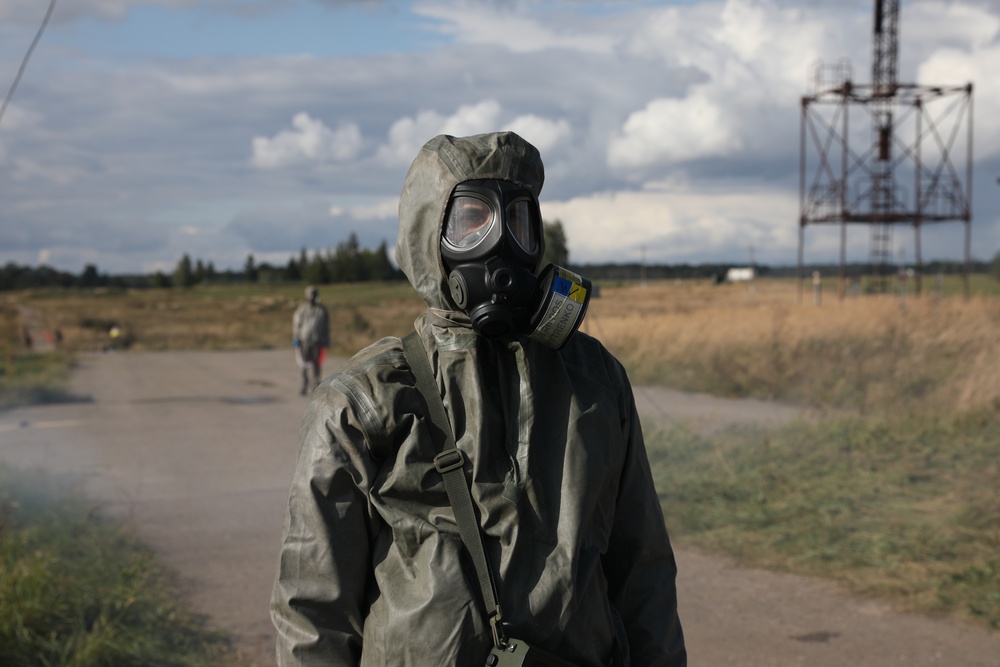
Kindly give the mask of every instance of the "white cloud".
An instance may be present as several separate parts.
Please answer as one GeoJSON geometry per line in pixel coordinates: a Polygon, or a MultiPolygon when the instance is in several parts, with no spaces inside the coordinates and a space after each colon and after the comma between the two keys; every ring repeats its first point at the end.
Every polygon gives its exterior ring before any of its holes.
{"type": "Polygon", "coordinates": [[[706,257],[726,258],[730,261],[746,258],[748,246],[753,245],[760,261],[773,261],[793,256],[797,242],[797,220],[798,203],[796,194],[775,189],[757,188],[740,190],[712,191],[687,187],[676,187],[667,191],[623,191],[599,193],[556,202],[542,202],[543,217],[548,220],[560,219],[565,225],[572,262],[639,261],[644,248],[649,262],[704,261],[706,257]]]}
{"type": "MultiPolygon", "coordinates": [[[[975,157],[979,160],[1000,155],[1000,126],[994,120],[1000,117],[1000,89],[991,84],[1000,68],[1000,45],[995,42],[1000,29],[1000,19],[980,8],[959,6],[955,7],[938,7],[944,14],[938,17],[945,36],[964,36],[964,44],[938,48],[917,67],[917,82],[923,85],[948,87],[961,86],[971,81],[974,85],[973,93],[975,112],[975,157]]],[[[938,120],[945,132],[949,126],[938,120]]],[[[938,5],[941,3],[926,3],[926,5],[938,5]]],[[[931,8],[924,6],[924,10],[929,12],[931,8]]]]}
{"type": "Polygon", "coordinates": [[[460,106],[453,115],[445,117],[433,111],[421,111],[414,117],[406,117],[395,121],[388,132],[388,143],[379,148],[377,155],[385,164],[408,165],[427,141],[438,134],[447,134],[455,136],[464,136],[496,130],[502,110],[498,101],[490,99],[475,104],[460,106]]]}
{"type": "Polygon", "coordinates": [[[552,120],[531,114],[519,116],[506,124],[505,129],[512,131],[519,135],[537,148],[540,153],[544,156],[558,145],[569,138],[573,132],[569,123],[566,119],[552,120]]]}
{"type": "Polygon", "coordinates": [[[402,118],[393,123],[388,134],[387,143],[378,149],[377,156],[383,163],[393,165],[409,165],[425,142],[439,134],[466,136],[503,129],[516,132],[538,148],[543,155],[571,135],[571,125],[564,119],[554,120],[531,114],[520,115],[507,122],[502,121],[503,108],[496,99],[488,99],[478,103],[460,106],[452,115],[446,117],[434,111],[421,111],[416,116],[402,118]]]}
{"type": "Polygon", "coordinates": [[[651,102],[642,110],[630,115],[619,135],[610,140],[608,150],[608,165],[614,169],[634,169],[660,164],[672,164],[698,158],[722,155],[742,147],[742,142],[723,110],[702,91],[696,91],[684,99],[658,99],[651,102]]]}
{"type": "Polygon", "coordinates": [[[293,117],[292,122],[293,130],[283,130],[272,138],[262,137],[254,137],[252,141],[253,151],[251,162],[254,166],[265,169],[272,169],[310,162],[344,161],[354,159],[360,152],[363,141],[359,127],[353,123],[342,123],[335,131],[329,129],[322,121],[311,118],[307,112],[300,112],[293,117]]]}
{"type": "Polygon", "coordinates": [[[671,7],[655,11],[630,39],[626,50],[640,56],[660,59],[668,66],[693,68],[706,77],[679,96],[658,96],[631,113],[608,141],[607,160],[609,167],[650,171],[699,159],[731,155],[740,151],[768,155],[794,135],[789,128],[797,119],[796,99],[805,91],[808,64],[822,56],[834,59],[847,44],[842,35],[832,34],[819,13],[806,17],[800,9],[783,7],[772,1],[730,0],[723,3],[701,3],[686,7],[671,7]],[[836,50],[828,50],[827,45],[836,45],[836,50]]]}

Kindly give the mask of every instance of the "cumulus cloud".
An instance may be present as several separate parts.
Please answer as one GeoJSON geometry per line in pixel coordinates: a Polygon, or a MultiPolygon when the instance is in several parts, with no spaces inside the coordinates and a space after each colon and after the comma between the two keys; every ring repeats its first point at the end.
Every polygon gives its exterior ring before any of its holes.
{"type": "Polygon", "coordinates": [[[406,165],[410,163],[427,140],[439,134],[448,134],[456,136],[463,136],[495,130],[501,111],[501,105],[496,100],[490,99],[475,104],[460,106],[454,114],[446,117],[434,111],[421,111],[416,116],[402,118],[393,123],[389,130],[387,143],[379,148],[377,156],[386,164],[406,165]]]}
{"type": "Polygon", "coordinates": [[[766,1],[730,0],[723,3],[702,3],[686,7],[670,7],[653,13],[645,24],[638,28],[625,47],[630,53],[662,60],[667,65],[693,68],[703,73],[706,80],[691,86],[680,95],[656,97],[630,113],[608,142],[606,160],[611,168],[647,171],[672,167],[695,160],[752,152],[758,156],[770,154],[794,135],[788,130],[797,120],[796,98],[804,92],[808,63],[837,52],[826,48],[828,44],[842,50],[847,40],[826,30],[821,13],[805,16],[801,10],[766,1]]]}
{"type": "Polygon", "coordinates": [[[310,162],[347,161],[357,157],[362,147],[363,142],[360,128],[355,123],[341,123],[336,130],[331,130],[320,120],[312,118],[307,112],[300,112],[292,118],[292,130],[283,130],[273,137],[254,137],[252,141],[253,154],[250,161],[254,166],[264,169],[271,169],[290,166],[310,162]]]}
{"type": "Polygon", "coordinates": [[[631,114],[625,123],[621,133],[609,142],[608,163],[611,168],[634,169],[659,164],[670,164],[698,158],[725,154],[741,147],[742,143],[733,128],[729,126],[727,117],[722,108],[701,91],[697,91],[685,99],[658,99],[651,102],[642,110],[631,114]]]}
{"type": "MultiPolygon", "coordinates": [[[[965,35],[966,43],[961,47],[947,46],[936,50],[920,64],[917,70],[917,83],[932,86],[961,86],[969,82],[973,82],[976,120],[983,118],[994,119],[1000,117],[1000,90],[995,86],[988,84],[1000,69],[1000,45],[996,41],[1000,26],[1000,19],[980,8],[964,7],[940,8],[948,13],[957,24],[969,28],[965,35]]],[[[991,158],[1000,154],[1000,125],[994,122],[978,122],[975,126],[975,153],[977,159],[991,158]]],[[[946,28],[946,34],[953,34],[954,30],[946,28]]]]}
{"type": "Polygon", "coordinates": [[[553,149],[557,145],[570,138],[572,130],[568,121],[564,119],[553,120],[529,114],[517,117],[505,125],[505,129],[516,133],[535,146],[543,156],[553,149]]]}
{"type": "Polygon", "coordinates": [[[754,245],[757,258],[763,261],[779,261],[793,255],[797,242],[796,220],[798,203],[796,194],[772,188],[730,189],[723,191],[704,191],[686,186],[663,191],[625,191],[597,193],[564,201],[541,203],[545,219],[561,219],[566,229],[571,260],[575,262],[636,262],[644,256],[651,262],[699,262],[710,256],[726,261],[744,261],[750,245],[754,245]]]}
{"type": "Polygon", "coordinates": [[[386,143],[378,149],[377,156],[383,163],[393,165],[408,165],[428,139],[439,134],[465,136],[504,129],[518,133],[544,153],[571,136],[571,126],[566,119],[551,119],[532,114],[519,115],[508,121],[503,121],[503,108],[496,99],[488,99],[478,103],[460,106],[451,116],[445,116],[435,111],[422,111],[414,116],[402,118],[394,122],[389,131],[386,143]]]}

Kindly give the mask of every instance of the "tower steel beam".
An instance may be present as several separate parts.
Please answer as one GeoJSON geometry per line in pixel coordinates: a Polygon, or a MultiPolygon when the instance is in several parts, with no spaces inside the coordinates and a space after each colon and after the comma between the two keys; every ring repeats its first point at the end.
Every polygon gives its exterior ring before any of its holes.
{"type": "Polygon", "coordinates": [[[892,250],[892,231],[899,224],[913,225],[917,293],[921,288],[922,256],[921,230],[926,224],[955,221],[964,222],[966,232],[964,270],[965,292],[968,296],[968,268],[971,243],[972,125],[972,82],[959,86],[932,86],[898,82],[898,56],[899,0],[875,0],[871,84],[854,83],[849,63],[842,61],[834,65],[815,64],[812,73],[812,91],[801,98],[800,159],[799,276],[801,282],[806,226],[813,224],[840,224],[840,297],[845,296],[847,225],[867,224],[870,232],[870,260],[872,279],[884,292],[892,250]],[[867,141],[857,130],[865,124],[850,120],[852,113],[868,121],[870,132],[867,141]],[[959,166],[965,161],[964,175],[959,166]]]}

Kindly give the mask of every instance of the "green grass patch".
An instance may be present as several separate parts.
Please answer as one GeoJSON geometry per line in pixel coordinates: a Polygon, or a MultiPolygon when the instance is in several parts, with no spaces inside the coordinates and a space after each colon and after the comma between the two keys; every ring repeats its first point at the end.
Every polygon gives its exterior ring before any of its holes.
{"type": "Polygon", "coordinates": [[[707,440],[679,426],[648,436],[650,458],[667,521],[677,541],[726,552],[749,564],[836,579],[858,592],[885,597],[904,608],[974,619],[1000,629],[1000,447],[1000,431],[996,412],[954,418],[925,416],[902,419],[867,417],[828,418],[816,423],[798,423],[773,431],[731,431],[707,440]]]}
{"type": "Polygon", "coordinates": [[[25,476],[0,467],[0,663],[6,667],[66,666],[79,667],[180,667],[237,666],[235,655],[223,635],[205,629],[203,620],[180,606],[176,587],[169,573],[157,565],[151,554],[127,529],[100,516],[88,502],[52,491],[57,485],[35,475],[25,476]]]}
{"type": "Polygon", "coordinates": [[[63,353],[6,352],[0,347],[0,409],[33,404],[74,400],[67,388],[72,358],[63,353]]]}

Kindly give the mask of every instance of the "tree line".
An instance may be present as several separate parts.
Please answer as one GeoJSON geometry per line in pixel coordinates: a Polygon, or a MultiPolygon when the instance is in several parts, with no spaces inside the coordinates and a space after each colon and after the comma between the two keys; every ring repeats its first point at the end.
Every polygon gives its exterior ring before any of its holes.
{"type": "MultiPolygon", "coordinates": [[[[256,262],[252,253],[248,255],[241,269],[217,270],[212,262],[183,255],[171,273],[108,275],[100,272],[95,264],[87,264],[79,275],[45,266],[31,267],[9,263],[0,268],[0,291],[39,287],[86,288],[100,287],[141,288],[189,287],[202,284],[303,282],[309,284],[401,280],[405,277],[391,262],[386,242],[382,241],[376,249],[362,248],[353,232],[347,240],[330,249],[308,251],[304,248],[282,265],[256,262]]],[[[571,264],[565,232],[561,220],[543,221],[546,251],[542,265],[551,263],[572,269],[594,281],[680,279],[719,279],[733,263],[672,264],[608,263],[571,264]]],[[[958,261],[934,261],[923,264],[923,275],[963,273],[965,263],[958,261]]],[[[989,261],[970,260],[969,270],[973,273],[988,273],[1000,281],[1000,251],[989,261]]],[[[772,266],[755,264],[758,277],[795,277],[798,269],[793,265],[772,266]]],[[[807,277],[815,269],[826,275],[839,275],[839,266],[834,264],[811,264],[802,269],[807,277]]],[[[848,276],[868,274],[871,270],[870,264],[855,263],[845,267],[848,276]]]]}
{"type": "Polygon", "coordinates": [[[326,284],[342,282],[401,280],[404,276],[390,261],[387,244],[383,241],[375,250],[361,247],[356,235],[352,233],[347,240],[330,249],[308,252],[305,248],[282,265],[275,265],[265,262],[258,263],[252,253],[248,255],[241,269],[217,270],[213,262],[191,257],[185,253],[178,261],[172,272],[157,271],[151,274],[126,274],[112,275],[101,273],[95,264],[87,264],[79,275],[45,266],[32,267],[9,263],[0,268],[0,291],[41,287],[82,288],[106,287],[121,288],[153,288],[186,287],[202,284],[260,283],[304,282],[312,284],[326,284]]]}
{"type": "MultiPolygon", "coordinates": [[[[202,284],[260,283],[303,282],[309,284],[328,284],[342,282],[384,281],[401,280],[405,277],[390,261],[388,246],[384,240],[374,249],[361,247],[356,234],[351,232],[347,240],[330,249],[308,251],[304,248],[282,265],[273,265],[266,262],[258,263],[252,253],[248,255],[241,269],[217,270],[212,262],[184,254],[170,273],[159,271],[149,274],[124,274],[112,275],[101,273],[95,264],[87,264],[79,275],[45,266],[31,267],[10,263],[0,268],[0,291],[42,287],[81,288],[107,287],[120,288],[151,288],[190,287],[202,284]]],[[[545,261],[567,267],[568,257],[565,233],[560,220],[543,223],[546,246],[545,261]]]]}
{"type": "MultiPolygon", "coordinates": [[[[310,255],[304,247],[297,256],[290,257],[286,264],[277,266],[265,262],[258,264],[252,253],[247,256],[243,269],[235,276],[227,276],[226,282],[260,283],[303,282],[311,284],[325,284],[351,282],[400,280],[403,276],[390,261],[385,240],[374,250],[361,247],[356,236],[353,232],[347,241],[338,244],[335,249],[316,250],[310,255]]],[[[220,282],[220,276],[214,269],[211,263],[205,264],[200,260],[192,261],[186,253],[179,261],[169,280],[163,275],[158,286],[188,287],[199,284],[220,282]]]]}

